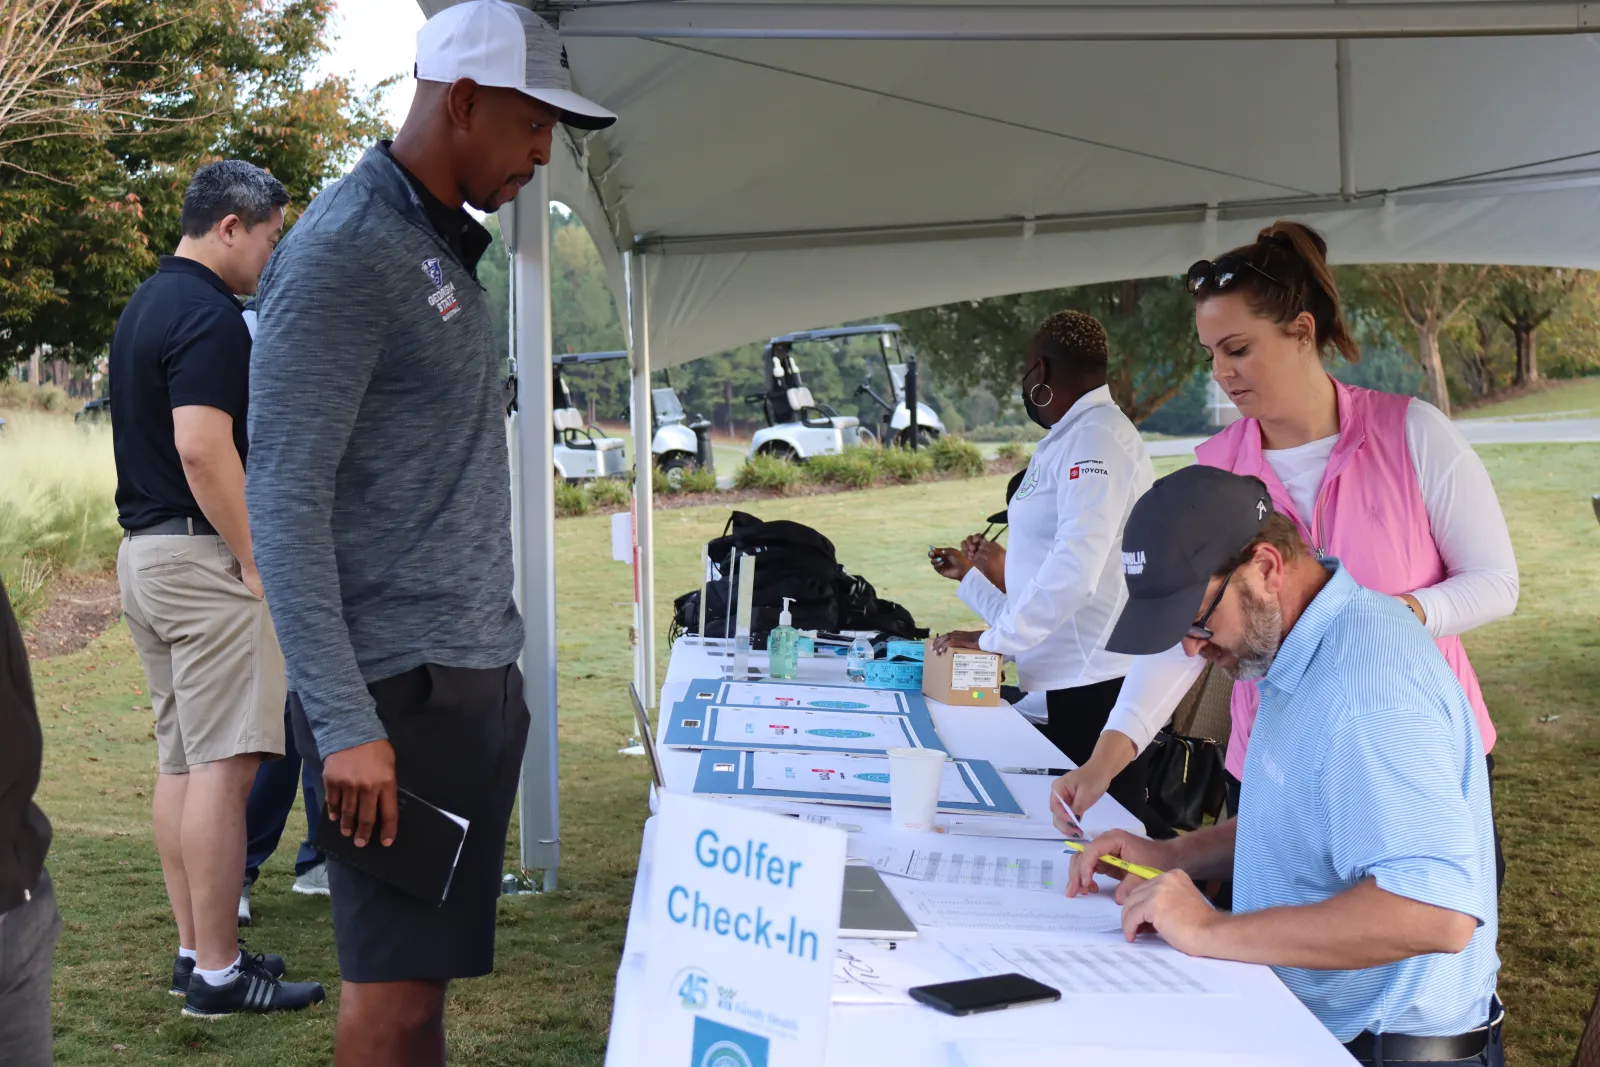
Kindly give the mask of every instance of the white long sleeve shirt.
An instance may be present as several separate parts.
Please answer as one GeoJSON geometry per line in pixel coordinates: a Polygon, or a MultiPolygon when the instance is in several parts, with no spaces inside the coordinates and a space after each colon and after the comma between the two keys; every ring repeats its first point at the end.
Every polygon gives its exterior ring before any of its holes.
{"type": "MultiPolygon", "coordinates": [[[[1449,419],[1434,406],[1415,398],[1407,408],[1405,427],[1409,451],[1434,538],[1445,567],[1446,578],[1434,586],[1410,591],[1425,611],[1427,631],[1435,638],[1457,635],[1513,613],[1519,594],[1519,575],[1510,536],[1492,483],[1480,458],[1449,419]]],[[[1105,727],[1126,734],[1141,751],[1166,722],[1205,666],[1203,659],[1187,657],[1180,644],[1161,654],[1136,658],[1105,727]]],[[[1289,449],[1265,450],[1263,454],[1290,495],[1296,512],[1305,521],[1311,516],[1329,459],[1339,438],[1335,435],[1289,449]]]]}
{"type": "Polygon", "coordinates": [[[1153,483],[1153,469],[1139,433],[1114,402],[1106,386],[1083,395],[1041,441],[1008,508],[1009,526],[1004,595],[974,570],[963,579],[961,597],[992,625],[978,640],[981,648],[1014,658],[1021,688],[1030,692],[1072,688],[1124,676],[1132,658],[1107,652],[1103,647],[1127,597],[1119,559],[1122,531],[1134,503],[1153,483]]]}

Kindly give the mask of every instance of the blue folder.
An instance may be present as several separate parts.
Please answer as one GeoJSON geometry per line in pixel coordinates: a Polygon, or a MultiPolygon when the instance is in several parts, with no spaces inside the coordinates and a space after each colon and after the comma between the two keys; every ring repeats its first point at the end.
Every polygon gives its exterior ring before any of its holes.
{"type": "MultiPolygon", "coordinates": [[[[731,751],[757,750],[774,751],[815,751],[883,755],[886,748],[902,746],[945,750],[921,693],[880,690],[869,691],[877,701],[888,700],[903,713],[883,709],[842,706],[866,701],[841,701],[815,702],[784,707],[761,706],[776,715],[809,713],[819,718],[833,714],[865,714],[897,719],[901,734],[891,747],[867,736],[865,744],[834,743],[821,746],[814,740],[807,742],[805,732],[795,734],[793,742],[745,737],[718,740],[715,736],[718,720],[723,711],[749,707],[719,699],[730,693],[730,683],[719,680],[696,680],[689,685],[687,698],[678,702],[665,715],[661,738],[665,747],[731,751]]],[[[850,730],[819,727],[831,741],[847,741],[850,730]]],[[[783,683],[762,683],[777,686],[783,683]]]]}
{"type": "MultiPolygon", "coordinates": [[[[837,792],[756,788],[755,784],[754,751],[706,751],[702,754],[693,791],[698,794],[731,797],[758,797],[786,801],[888,808],[890,804],[888,782],[882,779],[882,793],[853,794],[837,792]]],[[[940,803],[939,811],[954,814],[986,814],[1021,817],[1026,814],[991,764],[983,760],[955,759],[953,763],[968,786],[980,799],[977,803],[960,802],[940,803]]],[[[825,753],[819,758],[835,758],[841,762],[856,758],[838,753],[825,753]]],[[[881,780],[875,776],[871,780],[876,785],[881,780]]]]}

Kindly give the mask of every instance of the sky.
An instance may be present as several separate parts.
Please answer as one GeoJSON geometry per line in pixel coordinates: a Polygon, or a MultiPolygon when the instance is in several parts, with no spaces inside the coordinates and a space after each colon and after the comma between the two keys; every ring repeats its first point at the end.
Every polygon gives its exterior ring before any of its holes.
{"type": "Polygon", "coordinates": [[[388,118],[395,127],[399,126],[410,103],[414,84],[410,77],[415,51],[415,34],[425,20],[416,0],[337,0],[333,19],[332,50],[320,66],[318,73],[343,75],[352,78],[357,90],[364,90],[392,74],[404,74],[404,78],[386,92],[384,104],[388,118]]]}

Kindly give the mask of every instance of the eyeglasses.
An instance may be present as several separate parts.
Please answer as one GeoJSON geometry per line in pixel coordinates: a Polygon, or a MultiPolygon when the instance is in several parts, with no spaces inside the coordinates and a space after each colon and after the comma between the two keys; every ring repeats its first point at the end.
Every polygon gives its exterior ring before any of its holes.
{"type": "Polygon", "coordinates": [[[1217,609],[1225,593],[1232,575],[1235,571],[1230,570],[1224,577],[1221,585],[1215,597],[1203,615],[1189,626],[1185,636],[1196,640],[1207,641],[1214,639],[1214,632],[1206,624],[1217,609]]]}
{"type": "Polygon", "coordinates": [[[1225,292],[1233,286],[1245,271],[1253,271],[1275,284],[1282,284],[1278,279],[1241,255],[1230,253],[1220,257],[1215,261],[1201,260],[1191,265],[1186,275],[1186,286],[1191,295],[1197,296],[1208,290],[1215,292],[1225,292]]]}

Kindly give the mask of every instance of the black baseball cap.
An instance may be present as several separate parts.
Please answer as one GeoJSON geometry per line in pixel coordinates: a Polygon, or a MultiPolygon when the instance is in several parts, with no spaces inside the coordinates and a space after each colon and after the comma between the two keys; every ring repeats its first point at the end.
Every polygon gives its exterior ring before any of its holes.
{"type": "Polygon", "coordinates": [[[1129,598],[1105,648],[1110,652],[1134,655],[1152,655],[1176,646],[1199,615],[1210,578],[1260,532],[1274,508],[1265,484],[1259,479],[1196,463],[1156,481],[1133,507],[1122,540],[1122,562],[1129,598]]]}
{"type": "Polygon", "coordinates": [[[1009,505],[1026,473],[1026,468],[1016,471],[1009,481],[1006,492],[1007,509],[1002,510],[988,517],[987,522],[994,525],[1008,525],[1008,513],[1009,505]]]}

